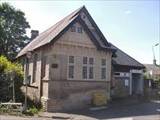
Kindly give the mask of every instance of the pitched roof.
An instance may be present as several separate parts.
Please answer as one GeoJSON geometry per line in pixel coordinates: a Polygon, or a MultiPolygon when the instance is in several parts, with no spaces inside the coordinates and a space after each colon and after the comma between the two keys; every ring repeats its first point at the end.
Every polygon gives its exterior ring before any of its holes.
{"type": "Polygon", "coordinates": [[[118,50],[116,51],[115,55],[116,53],[116,57],[113,58],[113,64],[116,65],[120,65],[134,67],[141,68],[145,68],[143,64],[140,63],[136,60],[121,50],[117,47],[112,44],[111,45],[112,47],[118,50]]]}
{"type": "MultiPolygon", "coordinates": [[[[78,19],[82,19],[79,16],[81,11],[85,12],[92,22],[94,27],[95,26],[96,28],[96,32],[98,32],[102,37],[101,39],[97,39],[96,36],[93,35],[93,31],[89,31],[91,35],[92,35],[94,39],[96,39],[97,44],[95,44],[100,46],[100,48],[107,49],[111,50],[111,48],[108,43],[104,36],[103,35],[100,31],[96,24],[92,18],[89,14],[85,7],[84,6],[76,10],[70,14],[54,25],[45,31],[43,32],[33,40],[26,46],[21,50],[17,56],[17,58],[26,54],[28,50],[29,51],[32,51],[45,45],[52,42],[50,41],[54,41],[55,38],[65,29],[78,18],[78,19]]],[[[85,24],[84,22],[83,24],[85,24]]]]}
{"type": "Polygon", "coordinates": [[[113,58],[114,64],[119,65],[131,66],[143,68],[145,67],[140,63],[122,51],[118,48],[113,45],[108,43],[108,42],[96,24],[85,7],[84,6],[76,10],[51,27],[45,31],[40,34],[26,46],[21,50],[17,56],[17,58],[24,55],[29,51],[33,51],[34,50],[57,40],[57,38],[63,34],[65,30],[66,29],[76,21],[80,22],[83,26],[88,34],[90,35],[91,39],[97,47],[99,49],[106,50],[110,50],[114,51],[117,50],[116,55],[118,57],[113,58]],[[83,12],[84,12],[92,24],[95,29],[95,31],[90,30],[82,19],[81,20],[80,13],[83,12]],[[94,34],[96,33],[101,37],[96,37],[98,36],[94,34]]]}

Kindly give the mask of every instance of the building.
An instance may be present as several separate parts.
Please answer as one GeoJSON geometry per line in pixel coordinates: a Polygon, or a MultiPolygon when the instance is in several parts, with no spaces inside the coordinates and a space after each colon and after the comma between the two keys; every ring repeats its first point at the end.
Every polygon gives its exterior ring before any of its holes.
{"type": "Polygon", "coordinates": [[[160,79],[160,67],[156,64],[152,63],[154,64],[144,64],[144,65],[146,68],[146,73],[145,73],[147,78],[149,79],[158,80],[160,79]]]}
{"type": "Polygon", "coordinates": [[[34,39],[18,54],[17,58],[25,59],[26,61],[24,65],[25,76],[30,76],[31,81],[28,89],[28,93],[29,97],[37,101],[41,101],[46,111],[58,111],[74,109],[87,107],[92,104],[93,94],[98,92],[106,95],[108,100],[112,99],[111,98],[111,88],[112,86],[113,96],[116,95],[116,90],[121,89],[121,88],[116,89],[116,88],[113,84],[115,80],[119,81],[119,78],[115,76],[123,73],[127,77],[128,81],[124,80],[126,86],[128,86],[129,91],[127,95],[138,92],[142,92],[143,85],[141,82],[143,81],[141,76],[144,66],[139,63],[135,60],[124,53],[108,42],[92,18],[85,7],[83,7],[73,12],[69,15],[39,35],[34,39]],[[27,53],[31,53],[31,58],[29,59],[26,58],[27,53]],[[118,58],[112,58],[117,54],[118,58]],[[122,64],[120,59],[124,58],[122,64]],[[134,81],[138,81],[135,84],[134,81]],[[138,88],[132,88],[136,86],[138,88]],[[112,72],[114,77],[112,77],[112,72]],[[134,77],[134,73],[136,74],[134,77]],[[130,85],[133,87],[129,87],[130,85]]]}
{"type": "Polygon", "coordinates": [[[114,49],[117,49],[116,54],[115,52],[116,56],[117,57],[113,57],[112,62],[112,80],[111,84],[112,96],[113,98],[122,97],[131,96],[129,95],[143,94],[144,83],[143,78],[144,65],[143,65],[127,54],[115,46],[111,44],[114,49]]]}

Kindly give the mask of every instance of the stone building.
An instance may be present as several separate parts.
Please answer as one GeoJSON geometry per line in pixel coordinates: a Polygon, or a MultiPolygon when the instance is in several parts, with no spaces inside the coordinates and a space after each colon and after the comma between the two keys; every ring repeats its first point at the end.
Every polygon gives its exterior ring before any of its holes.
{"type": "MultiPolygon", "coordinates": [[[[120,74],[116,72],[126,72],[125,76],[129,73],[130,78],[133,75],[131,71],[138,72],[139,76],[143,75],[141,71],[144,66],[139,63],[135,60],[131,58],[131,63],[138,63],[131,66],[123,65],[119,65],[119,59],[115,58],[113,60],[113,56],[115,56],[119,50],[114,46],[108,42],[84,6],[82,8],[78,9],[45,31],[40,34],[28,44],[25,48],[21,50],[17,57],[18,58],[26,60],[24,65],[25,77],[30,76],[31,80],[28,89],[28,96],[33,99],[37,101],[41,101],[46,111],[58,111],[76,109],[87,107],[92,104],[93,94],[96,92],[100,92],[106,95],[109,101],[111,97],[111,88],[115,82],[111,78],[112,73],[116,75],[120,74]],[[26,54],[31,52],[31,58],[27,60],[26,54]],[[112,67],[116,70],[117,71],[112,71],[112,67]]],[[[137,82],[134,86],[138,86],[140,92],[142,93],[143,86],[141,82],[137,82]]],[[[142,81],[141,77],[137,77],[137,81],[142,81]]],[[[115,96],[116,91],[114,86],[113,92],[115,96]]],[[[127,56],[124,52],[121,56],[127,56]]],[[[131,95],[134,92],[129,92],[131,95]]],[[[125,57],[123,62],[125,63],[125,57]]],[[[114,79],[118,79],[115,76],[114,79]]],[[[128,80],[128,84],[131,84],[128,80]]]]}

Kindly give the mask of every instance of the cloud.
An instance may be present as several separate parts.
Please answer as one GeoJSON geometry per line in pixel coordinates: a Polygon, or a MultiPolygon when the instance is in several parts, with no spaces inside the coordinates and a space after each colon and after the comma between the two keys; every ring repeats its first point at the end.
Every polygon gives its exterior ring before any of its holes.
{"type": "Polygon", "coordinates": [[[125,14],[131,14],[133,12],[129,10],[127,10],[126,9],[125,14]]]}

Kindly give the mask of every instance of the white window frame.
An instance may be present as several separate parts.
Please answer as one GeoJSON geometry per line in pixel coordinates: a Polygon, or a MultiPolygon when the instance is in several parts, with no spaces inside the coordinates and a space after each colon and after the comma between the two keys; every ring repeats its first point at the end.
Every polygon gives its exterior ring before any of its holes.
{"type": "Polygon", "coordinates": [[[107,63],[106,58],[102,58],[101,61],[101,80],[106,80],[107,78],[107,63]],[[105,78],[102,78],[102,69],[105,68],[106,70],[105,78]],[[105,65],[102,65],[102,60],[105,60],[105,65]]]}
{"type": "Polygon", "coordinates": [[[94,65],[95,61],[94,57],[83,56],[82,59],[82,79],[85,80],[93,80],[95,78],[94,69],[94,65]],[[87,67],[87,78],[83,78],[83,67],[87,67]],[[90,68],[93,67],[93,78],[89,78],[90,76],[89,77],[90,73],[90,68]],[[87,59],[87,64],[84,64],[83,61],[84,57],[88,58],[87,59]],[[90,58],[93,58],[93,64],[90,64],[89,61],[90,58]]]}
{"type": "Polygon", "coordinates": [[[67,73],[67,78],[68,80],[72,80],[75,79],[75,56],[71,55],[69,55],[68,58],[67,73]],[[69,75],[69,66],[73,66],[74,67],[73,70],[73,78],[70,78],[69,75]],[[72,63],[69,62],[69,58],[72,56],[73,56],[74,62],[72,63]]]}

